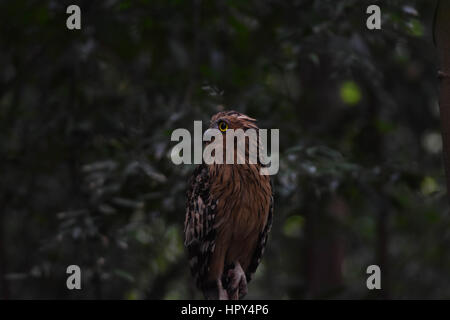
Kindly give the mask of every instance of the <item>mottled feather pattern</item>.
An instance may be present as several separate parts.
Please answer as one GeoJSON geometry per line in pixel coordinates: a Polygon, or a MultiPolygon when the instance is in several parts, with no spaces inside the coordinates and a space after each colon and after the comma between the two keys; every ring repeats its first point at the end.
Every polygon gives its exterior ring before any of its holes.
{"type": "Polygon", "coordinates": [[[266,226],[260,236],[259,244],[255,251],[250,265],[246,273],[246,277],[248,282],[252,279],[252,277],[261,261],[262,257],[263,257],[269,234],[271,230],[273,217],[273,196],[272,194],[271,199],[269,213],[266,226]]]}
{"type": "Polygon", "coordinates": [[[185,245],[188,249],[189,261],[191,272],[195,279],[197,286],[201,288],[201,282],[208,272],[208,263],[211,255],[214,251],[215,239],[215,230],[213,227],[215,215],[216,201],[210,197],[209,173],[206,165],[199,165],[195,169],[189,185],[191,186],[187,192],[187,198],[185,228],[185,245]]]}

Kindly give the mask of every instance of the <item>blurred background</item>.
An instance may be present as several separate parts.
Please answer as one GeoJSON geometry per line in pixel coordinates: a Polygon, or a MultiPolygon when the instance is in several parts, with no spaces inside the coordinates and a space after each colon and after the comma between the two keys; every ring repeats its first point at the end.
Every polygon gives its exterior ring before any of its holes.
{"type": "Polygon", "coordinates": [[[170,161],[171,133],[175,128],[193,129],[193,120],[207,120],[222,108],[238,110],[258,119],[261,128],[280,128],[280,171],[273,179],[275,191],[274,223],[265,257],[249,287],[249,299],[329,299],[450,298],[450,218],[445,192],[438,104],[437,60],[432,35],[434,1],[360,1],[354,0],[240,1],[122,0],[94,1],[18,0],[0,2],[0,299],[67,299],[202,299],[191,278],[183,245],[185,190],[193,165],[175,165],[170,161]],[[81,6],[82,30],[72,32],[66,28],[66,7],[72,3],[81,6]],[[82,291],[66,289],[66,268],[74,263],[82,269],[82,291]],[[382,30],[366,29],[366,8],[370,3],[381,6],[382,30]],[[372,264],[380,265],[382,290],[366,290],[366,267],[372,264]]]}

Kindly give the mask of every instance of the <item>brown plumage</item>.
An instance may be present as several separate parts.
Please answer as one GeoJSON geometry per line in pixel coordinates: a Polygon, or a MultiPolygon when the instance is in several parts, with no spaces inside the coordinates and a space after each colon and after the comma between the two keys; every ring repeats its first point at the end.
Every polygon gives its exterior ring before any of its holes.
{"type": "MultiPolygon", "coordinates": [[[[197,285],[203,292],[206,299],[233,299],[242,298],[247,292],[247,284],[259,264],[262,257],[272,222],[272,208],[273,200],[271,183],[269,175],[260,175],[261,164],[248,164],[248,156],[245,164],[202,164],[197,166],[190,181],[187,199],[185,226],[185,245],[188,250],[190,267],[197,285]]],[[[255,119],[234,111],[219,112],[211,118],[210,128],[217,128],[223,121],[229,129],[258,129],[255,119]]],[[[245,152],[248,153],[248,145],[245,152]]]]}

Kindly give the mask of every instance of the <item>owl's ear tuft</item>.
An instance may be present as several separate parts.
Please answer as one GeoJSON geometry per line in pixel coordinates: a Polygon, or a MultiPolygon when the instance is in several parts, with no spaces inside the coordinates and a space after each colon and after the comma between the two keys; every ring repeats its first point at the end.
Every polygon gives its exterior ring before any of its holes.
{"type": "Polygon", "coordinates": [[[257,122],[257,120],[246,115],[242,114],[238,116],[238,119],[247,121],[255,123],[257,122]]]}

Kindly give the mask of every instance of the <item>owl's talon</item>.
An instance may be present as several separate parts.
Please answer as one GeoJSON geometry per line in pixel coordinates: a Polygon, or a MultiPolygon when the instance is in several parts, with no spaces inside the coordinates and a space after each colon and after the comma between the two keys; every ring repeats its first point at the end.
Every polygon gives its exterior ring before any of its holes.
{"type": "Polygon", "coordinates": [[[248,293],[246,277],[245,274],[244,275],[239,284],[239,299],[243,299],[247,294],[248,293]]]}
{"type": "Polygon", "coordinates": [[[227,291],[223,288],[222,283],[222,282],[219,278],[216,283],[217,283],[218,295],[218,299],[221,300],[229,300],[229,297],[227,291]]]}
{"type": "Polygon", "coordinates": [[[228,271],[228,275],[229,283],[227,289],[228,295],[230,300],[238,300],[243,298],[247,293],[247,283],[246,276],[242,268],[237,261],[234,268],[228,271]]]}

